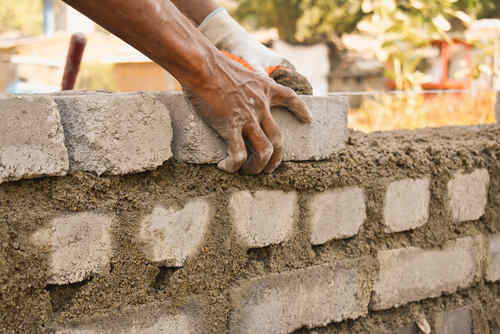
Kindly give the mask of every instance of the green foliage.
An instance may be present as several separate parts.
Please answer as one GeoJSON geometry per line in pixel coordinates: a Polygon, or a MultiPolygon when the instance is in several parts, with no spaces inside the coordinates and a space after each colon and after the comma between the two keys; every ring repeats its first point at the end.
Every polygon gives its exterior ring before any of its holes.
{"type": "Polygon", "coordinates": [[[0,33],[11,31],[20,31],[27,35],[34,35],[42,33],[42,0],[1,0],[0,19],[0,33]]]}
{"type": "Polygon", "coordinates": [[[422,73],[417,70],[423,61],[422,55],[431,40],[438,39],[447,39],[449,32],[463,29],[477,17],[499,14],[500,4],[489,0],[376,0],[237,0],[238,6],[234,13],[238,18],[250,23],[255,27],[273,27],[277,28],[281,38],[290,43],[310,43],[331,41],[336,36],[357,31],[372,35],[380,41],[381,47],[377,55],[380,60],[390,65],[390,74],[399,88],[416,87],[425,79],[422,73]]]}
{"type": "Polygon", "coordinates": [[[361,10],[366,14],[358,24],[358,29],[365,33],[377,36],[382,45],[377,55],[380,60],[389,64],[388,75],[395,81],[397,88],[417,87],[426,80],[424,74],[417,70],[424,58],[425,49],[431,40],[448,39],[447,33],[452,30],[451,19],[456,19],[466,24],[472,22],[472,18],[466,13],[455,8],[456,0],[443,0],[428,2],[417,0],[400,1],[390,0],[362,0],[361,10]]]}

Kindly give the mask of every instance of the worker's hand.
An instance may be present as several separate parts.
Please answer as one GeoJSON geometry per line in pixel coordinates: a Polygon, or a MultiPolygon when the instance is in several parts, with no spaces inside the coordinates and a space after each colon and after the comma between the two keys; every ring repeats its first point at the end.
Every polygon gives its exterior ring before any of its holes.
{"type": "Polygon", "coordinates": [[[225,9],[219,8],[207,17],[198,28],[219,50],[224,50],[244,60],[251,66],[253,70],[259,74],[267,76],[277,67],[283,67],[295,70],[292,64],[285,59],[263,45],[252,36],[237,22],[233,19],[225,9]]]}
{"type": "Polygon", "coordinates": [[[218,164],[219,169],[232,173],[241,169],[245,174],[258,174],[262,172],[271,173],[279,166],[283,157],[283,140],[279,128],[271,114],[270,107],[281,106],[285,107],[303,122],[310,123],[311,117],[306,106],[293,90],[279,85],[272,80],[247,70],[218,52],[212,62],[211,74],[205,84],[200,87],[191,87],[192,91],[201,101],[204,106],[198,109],[202,116],[217,132],[227,143],[228,151],[228,156],[218,164]],[[247,154],[247,145],[250,152],[247,154]]]}

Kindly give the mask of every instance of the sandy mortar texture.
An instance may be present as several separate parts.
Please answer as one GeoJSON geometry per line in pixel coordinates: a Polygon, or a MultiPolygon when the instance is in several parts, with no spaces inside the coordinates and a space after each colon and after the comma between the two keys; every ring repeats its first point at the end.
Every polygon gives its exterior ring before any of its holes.
{"type": "MultiPolygon", "coordinates": [[[[212,166],[197,166],[169,161],[156,171],[126,176],[96,176],[87,172],[65,176],[0,184],[0,333],[50,333],[53,326],[75,322],[86,322],[121,314],[126,307],[160,302],[173,310],[194,304],[202,306],[208,324],[205,333],[225,333],[230,310],[229,289],[241,280],[323,264],[366,257],[375,258],[378,250],[409,247],[438,248],[448,241],[463,237],[500,233],[500,128],[496,126],[481,126],[378,133],[369,135],[351,132],[346,149],[322,162],[285,163],[273,174],[253,177],[225,174],[212,166]],[[112,228],[113,254],[108,271],[83,282],[63,286],[47,285],[48,251],[34,246],[29,239],[35,231],[47,225],[52,218],[65,214],[90,210],[114,214],[116,218],[112,228]],[[215,216],[199,255],[190,259],[181,269],[165,268],[146,259],[135,237],[139,232],[141,218],[150,213],[156,203],[181,206],[190,199],[207,195],[215,210],[215,216]],[[299,198],[298,228],[290,240],[280,244],[258,249],[244,250],[234,238],[227,208],[230,193],[240,190],[262,190],[297,191],[299,198]],[[306,208],[307,197],[314,193],[347,186],[361,186],[366,194],[367,218],[358,235],[353,238],[329,242],[320,246],[310,246],[306,208]],[[382,215],[385,190],[392,180],[431,176],[430,218],[426,225],[415,230],[399,233],[385,234],[382,215]],[[486,214],[478,221],[454,223],[446,210],[447,184],[454,172],[461,170],[469,171],[486,168],[491,176],[486,214]]],[[[473,309],[475,334],[489,334],[489,328],[500,327],[500,285],[481,280],[473,286],[451,295],[408,304],[399,308],[370,314],[355,321],[346,321],[316,329],[301,329],[295,333],[389,333],[413,323],[416,315],[423,314],[429,317],[441,311],[471,304],[473,309]]],[[[378,269],[375,261],[368,261],[366,269],[376,274],[378,269]]]]}

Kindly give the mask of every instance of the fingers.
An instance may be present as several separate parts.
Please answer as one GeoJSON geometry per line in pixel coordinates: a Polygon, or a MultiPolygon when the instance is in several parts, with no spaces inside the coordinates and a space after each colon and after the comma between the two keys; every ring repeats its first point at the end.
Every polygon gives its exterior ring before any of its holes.
{"type": "Polygon", "coordinates": [[[274,85],[272,93],[271,102],[271,106],[280,106],[285,107],[292,113],[301,121],[305,123],[312,123],[312,118],[310,112],[305,104],[292,89],[282,86],[278,85],[274,85]]]}
{"type": "Polygon", "coordinates": [[[283,140],[280,130],[275,120],[270,116],[262,121],[261,125],[264,132],[271,143],[273,147],[273,153],[267,165],[264,170],[265,173],[272,173],[280,164],[283,158],[284,151],[283,140]]]}
{"type": "Polygon", "coordinates": [[[229,173],[234,173],[238,171],[247,159],[247,153],[240,129],[232,129],[230,133],[221,136],[225,139],[228,146],[228,157],[218,163],[218,168],[229,173]]]}
{"type": "Polygon", "coordinates": [[[272,156],[274,151],[273,146],[270,141],[266,136],[258,124],[253,123],[248,126],[244,128],[244,135],[248,140],[252,150],[252,152],[249,157],[249,158],[242,167],[243,173],[251,175],[255,175],[261,173],[268,164],[272,156]]]}

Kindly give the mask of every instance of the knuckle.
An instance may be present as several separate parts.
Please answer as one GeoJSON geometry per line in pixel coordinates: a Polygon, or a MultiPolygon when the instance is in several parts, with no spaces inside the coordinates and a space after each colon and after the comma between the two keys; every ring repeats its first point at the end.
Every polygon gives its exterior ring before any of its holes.
{"type": "Polygon", "coordinates": [[[296,96],[296,94],[294,90],[288,87],[283,87],[283,96],[287,98],[291,98],[296,96]]]}
{"type": "Polygon", "coordinates": [[[234,163],[240,165],[244,163],[247,159],[248,154],[247,153],[245,150],[243,150],[234,154],[233,159],[234,163]]]}
{"type": "Polygon", "coordinates": [[[258,162],[260,162],[260,163],[269,161],[274,151],[274,147],[273,146],[269,141],[266,146],[256,154],[258,162]]]}
{"type": "Polygon", "coordinates": [[[280,150],[283,148],[284,142],[283,138],[280,132],[276,134],[272,134],[274,135],[270,138],[270,140],[274,148],[274,150],[280,150]]]}

